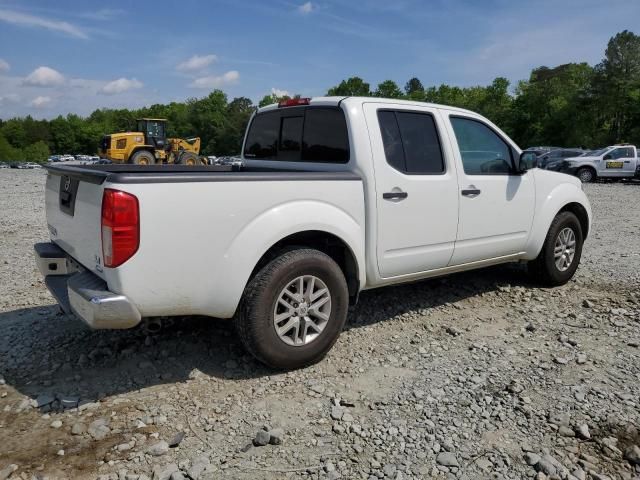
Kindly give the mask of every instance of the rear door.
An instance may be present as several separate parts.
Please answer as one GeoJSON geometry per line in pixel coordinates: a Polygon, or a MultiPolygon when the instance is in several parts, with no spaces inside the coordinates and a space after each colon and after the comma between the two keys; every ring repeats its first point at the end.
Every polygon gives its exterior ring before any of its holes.
{"type": "Polygon", "coordinates": [[[378,266],[381,277],[386,278],[427,271],[448,266],[453,253],[458,223],[458,199],[456,170],[451,159],[451,150],[443,130],[439,114],[436,109],[422,106],[398,106],[373,102],[363,104],[373,152],[377,213],[377,254],[378,266]]]}
{"type": "Polygon", "coordinates": [[[520,175],[514,172],[514,161],[518,153],[501,133],[481,119],[452,112],[448,115],[451,130],[450,137],[453,143],[458,166],[458,173],[460,207],[458,233],[451,266],[516,254],[523,252],[533,220],[535,204],[535,190],[533,170],[520,175]]]}

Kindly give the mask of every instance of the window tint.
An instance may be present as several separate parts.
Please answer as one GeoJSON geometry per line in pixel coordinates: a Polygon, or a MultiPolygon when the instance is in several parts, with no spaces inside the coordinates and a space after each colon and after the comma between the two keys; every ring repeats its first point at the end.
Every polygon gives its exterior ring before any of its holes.
{"type": "Polygon", "coordinates": [[[246,157],[261,159],[276,159],[277,153],[277,145],[279,136],[280,124],[280,116],[279,112],[270,112],[254,116],[252,123],[246,139],[245,154],[246,157]]]}
{"type": "Polygon", "coordinates": [[[295,117],[282,117],[281,122],[281,127],[280,142],[278,158],[279,160],[299,161],[300,155],[303,123],[304,117],[300,116],[295,117]]]}
{"type": "Polygon", "coordinates": [[[245,145],[244,155],[248,158],[271,160],[340,163],[346,163],[349,158],[349,148],[348,135],[344,113],[339,108],[299,107],[294,107],[275,111],[262,113],[255,116],[250,126],[245,145]]]}
{"type": "Polygon", "coordinates": [[[459,147],[465,173],[473,175],[498,175],[511,173],[511,150],[504,140],[486,125],[478,121],[466,118],[456,117],[450,117],[453,128],[459,147]]]}
{"type": "Polygon", "coordinates": [[[302,161],[317,162],[346,163],[349,158],[349,147],[346,123],[342,110],[325,108],[308,108],[305,113],[303,141],[302,161]]]}
{"type": "Polygon", "coordinates": [[[379,111],[378,116],[387,163],[395,169],[404,172],[406,171],[404,153],[398,125],[396,119],[395,113],[391,111],[379,111]]]}
{"type": "Polygon", "coordinates": [[[434,119],[431,114],[413,112],[380,110],[378,116],[387,161],[393,168],[408,174],[440,174],[444,172],[444,163],[440,144],[434,119]]]}

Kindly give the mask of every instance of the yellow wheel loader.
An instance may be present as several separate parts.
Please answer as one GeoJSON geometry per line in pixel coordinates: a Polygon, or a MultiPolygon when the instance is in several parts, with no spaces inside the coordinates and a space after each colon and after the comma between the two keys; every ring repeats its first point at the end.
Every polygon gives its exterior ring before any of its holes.
{"type": "Polygon", "coordinates": [[[159,163],[191,165],[198,165],[207,164],[206,159],[202,159],[199,155],[200,147],[200,137],[186,139],[166,137],[166,119],[141,118],[137,120],[137,132],[122,132],[104,136],[101,142],[99,153],[101,158],[105,158],[115,163],[128,163],[142,165],[153,165],[159,163]]]}

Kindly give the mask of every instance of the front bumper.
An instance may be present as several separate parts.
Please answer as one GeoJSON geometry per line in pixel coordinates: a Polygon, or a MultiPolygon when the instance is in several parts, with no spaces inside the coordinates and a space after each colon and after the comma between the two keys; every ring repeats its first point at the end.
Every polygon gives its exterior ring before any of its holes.
{"type": "Polygon", "coordinates": [[[65,312],[74,314],[94,329],[124,329],[133,327],[139,324],[141,320],[141,315],[137,308],[126,296],[117,294],[109,291],[106,282],[79,265],[54,243],[39,243],[34,245],[36,262],[40,271],[44,276],[46,286],[65,312]]]}

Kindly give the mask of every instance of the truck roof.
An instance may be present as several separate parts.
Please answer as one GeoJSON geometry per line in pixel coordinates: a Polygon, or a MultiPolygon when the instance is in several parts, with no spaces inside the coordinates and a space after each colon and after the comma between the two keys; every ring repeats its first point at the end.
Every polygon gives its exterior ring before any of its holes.
{"type": "MultiPolygon", "coordinates": [[[[325,106],[337,106],[343,103],[347,105],[352,104],[359,104],[366,102],[385,103],[398,105],[416,106],[440,108],[445,108],[463,113],[476,113],[469,110],[451,106],[418,101],[375,97],[362,97],[340,96],[327,96],[323,97],[315,97],[309,98],[308,105],[325,106]]],[[[280,104],[274,103],[258,109],[258,113],[278,109],[280,104]]]]}

